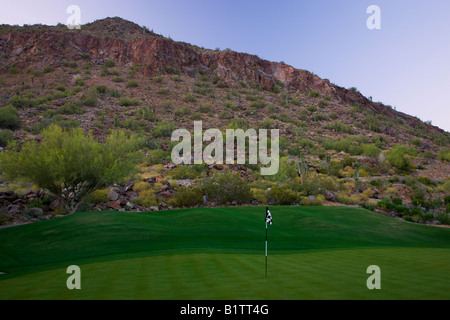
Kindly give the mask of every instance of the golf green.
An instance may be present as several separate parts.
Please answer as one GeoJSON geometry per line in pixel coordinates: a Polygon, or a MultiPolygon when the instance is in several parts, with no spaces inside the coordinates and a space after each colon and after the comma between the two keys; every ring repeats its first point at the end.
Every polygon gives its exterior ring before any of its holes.
{"type": "Polygon", "coordinates": [[[271,207],[274,224],[269,229],[268,279],[264,280],[265,266],[264,250],[265,232],[265,208],[257,207],[240,208],[203,208],[142,214],[109,212],[87,212],[34,224],[0,230],[0,271],[7,273],[0,276],[0,299],[243,299],[449,299],[448,286],[450,282],[450,230],[402,222],[363,209],[343,207],[271,207]],[[66,286],[67,275],[66,268],[71,265],[79,265],[81,270],[81,290],[69,290],[66,286]],[[370,265],[378,265],[381,271],[381,290],[369,290],[365,284],[369,276],[366,271],[370,265]]]}

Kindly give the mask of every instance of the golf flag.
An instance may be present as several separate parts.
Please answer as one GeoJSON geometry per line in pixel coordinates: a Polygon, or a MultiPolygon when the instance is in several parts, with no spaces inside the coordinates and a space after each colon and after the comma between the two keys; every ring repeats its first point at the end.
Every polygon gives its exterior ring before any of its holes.
{"type": "Polygon", "coordinates": [[[271,226],[272,224],[272,217],[270,212],[268,208],[266,208],[266,223],[270,224],[271,226]]]}
{"type": "Polygon", "coordinates": [[[266,215],[265,219],[266,225],[266,232],[265,251],[265,277],[267,280],[267,265],[268,247],[268,239],[267,226],[268,224],[272,225],[272,217],[268,207],[266,207],[266,215]]]}

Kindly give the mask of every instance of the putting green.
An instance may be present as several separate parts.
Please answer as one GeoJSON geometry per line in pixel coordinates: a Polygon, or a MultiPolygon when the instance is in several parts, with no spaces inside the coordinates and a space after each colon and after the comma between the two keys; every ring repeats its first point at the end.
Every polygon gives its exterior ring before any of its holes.
{"type": "Polygon", "coordinates": [[[244,299],[449,299],[450,230],[417,225],[398,221],[359,208],[289,207],[272,207],[274,225],[269,227],[269,278],[264,280],[264,241],[265,237],[264,208],[239,208],[196,209],[142,214],[103,212],[88,212],[30,225],[0,230],[0,270],[8,273],[0,276],[0,299],[244,299]],[[66,268],[72,264],[80,265],[82,289],[71,291],[66,288],[66,268]],[[368,290],[366,268],[371,265],[378,265],[381,269],[381,290],[368,290]]]}
{"type": "Polygon", "coordinates": [[[276,255],[270,257],[268,280],[264,280],[264,259],[256,255],[240,254],[189,254],[167,255],[119,260],[84,265],[80,266],[82,279],[81,290],[68,290],[65,284],[68,275],[65,269],[51,270],[1,281],[0,299],[149,299],[166,300],[179,299],[255,300],[341,299],[450,299],[448,284],[450,280],[448,269],[450,262],[450,249],[395,249],[342,250],[311,252],[300,254],[276,255]],[[366,284],[367,277],[366,270],[370,264],[377,264],[381,270],[381,290],[368,290],[366,284]]]}

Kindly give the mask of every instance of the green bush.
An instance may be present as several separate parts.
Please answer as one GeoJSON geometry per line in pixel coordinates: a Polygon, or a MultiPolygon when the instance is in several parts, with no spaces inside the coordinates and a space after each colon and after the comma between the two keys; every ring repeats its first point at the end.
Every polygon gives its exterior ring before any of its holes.
{"type": "Polygon", "coordinates": [[[0,108],[0,128],[10,129],[13,130],[18,129],[20,125],[19,124],[18,112],[17,111],[14,107],[6,106],[7,107],[0,108]]]}
{"type": "Polygon", "coordinates": [[[87,202],[93,205],[99,204],[101,203],[105,203],[110,201],[107,196],[110,190],[108,189],[102,189],[100,190],[96,190],[91,194],[87,197],[87,202]]]}
{"type": "Polygon", "coordinates": [[[296,204],[300,202],[301,198],[299,194],[293,190],[282,185],[275,185],[268,191],[267,192],[267,200],[272,203],[279,205],[289,205],[296,204]]]}
{"type": "Polygon", "coordinates": [[[373,144],[365,144],[362,146],[363,150],[363,155],[374,158],[378,157],[382,150],[375,145],[373,144]]]}
{"type": "Polygon", "coordinates": [[[425,207],[426,205],[426,204],[425,200],[421,199],[419,199],[415,198],[417,199],[412,199],[412,203],[414,206],[418,206],[425,207]]]}
{"type": "Polygon", "coordinates": [[[157,138],[160,137],[171,137],[172,133],[175,129],[175,128],[174,124],[170,121],[169,120],[165,120],[158,124],[158,125],[152,132],[153,136],[157,138]]]}
{"type": "Polygon", "coordinates": [[[185,107],[177,109],[174,111],[174,115],[177,117],[181,117],[186,116],[191,114],[191,109],[189,107],[185,106],[185,107]]]}
{"type": "Polygon", "coordinates": [[[450,204],[450,195],[446,196],[444,198],[444,203],[446,204],[450,204]]]}
{"type": "Polygon", "coordinates": [[[393,198],[392,201],[393,204],[397,205],[401,205],[403,204],[403,200],[400,198],[393,198]]]}
{"type": "Polygon", "coordinates": [[[183,166],[178,166],[174,169],[170,171],[167,175],[173,179],[195,179],[199,177],[199,172],[195,170],[192,166],[185,165],[183,166]]]}
{"type": "Polygon", "coordinates": [[[446,162],[450,162],[450,148],[448,147],[444,147],[440,149],[437,154],[437,159],[446,162]]]}
{"type": "Polygon", "coordinates": [[[203,204],[203,191],[198,187],[193,186],[187,187],[181,186],[176,192],[173,198],[168,202],[175,207],[193,207],[198,206],[203,204]]]}
{"type": "Polygon", "coordinates": [[[0,154],[0,165],[7,178],[13,180],[22,179],[35,184],[40,188],[48,190],[61,199],[70,213],[76,212],[80,204],[94,191],[122,181],[137,171],[137,165],[141,159],[141,155],[137,150],[137,137],[133,136],[129,137],[123,132],[113,132],[104,143],[99,143],[90,135],[85,135],[83,129],[64,130],[58,126],[52,125],[43,131],[43,141],[39,143],[32,140],[24,143],[20,151],[9,150],[0,154]]]}
{"type": "Polygon", "coordinates": [[[14,140],[14,135],[12,131],[8,130],[0,130],[0,147],[6,147],[10,142],[14,140]]]}
{"type": "Polygon", "coordinates": [[[436,218],[441,224],[446,225],[450,225],[450,214],[449,214],[445,212],[440,212],[436,217],[436,218]]]}
{"type": "Polygon", "coordinates": [[[80,100],[80,104],[84,106],[92,107],[96,107],[98,102],[97,103],[97,98],[96,96],[92,94],[88,94],[87,96],[80,100]]]}
{"type": "Polygon", "coordinates": [[[401,205],[396,205],[394,208],[395,212],[401,216],[407,215],[409,212],[409,208],[405,206],[401,205]]]}
{"type": "Polygon", "coordinates": [[[405,146],[397,145],[387,152],[386,157],[390,164],[402,172],[406,173],[410,173],[411,169],[411,164],[409,160],[406,156],[407,155],[411,156],[415,156],[417,152],[416,151],[415,149],[411,148],[405,146]]]}
{"type": "Polygon", "coordinates": [[[108,87],[104,85],[96,85],[94,88],[97,93],[100,94],[106,94],[107,90],[108,92],[108,87]]]}
{"type": "Polygon", "coordinates": [[[52,73],[54,70],[54,68],[49,66],[45,66],[47,67],[44,67],[42,72],[47,74],[48,73],[52,73]]]}
{"type": "Polygon", "coordinates": [[[127,82],[126,87],[127,88],[137,88],[139,86],[138,82],[134,80],[131,80],[127,82]]]}
{"type": "Polygon", "coordinates": [[[116,77],[112,78],[112,81],[116,83],[120,83],[125,81],[124,80],[122,77],[116,77]]]}
{"type": "Polygon", "coordinates": [[[347,133],[352,134],[353,132],[353,128],[342,123],[343,122],[338,121],[334,121],[324,126],[325,129],[327,129],[331,130],[335,132],[342,133],[347,133]]]}
{"type": "Polygon", "coordinates": [[[140,104],[140,102],[136,99],[131,99],[123,97],[119,99],[118,104],[120,106],[136,106],[140,104]]]}
{"type": "Polygon", "coordinates": [[[184,102],[196,102],[196,98],[192,95],[189,93],[185,93],[187,94],[184,94],[182,98],[184,102]]]}
{"type": "Polygon", "coordinates": [[[9,99],[9,104],[16,108],[30,108],[35,106],[35,102],[32,100],[23,98],[18,96],[15,96],[9,99]]]}
{"type": "Polygon", "coordinates": [[[379,200],[378,204],[377,204],[379,208],[386,211],[390,211],[395,209],[396,205],[392,203],[389,199],[384,199],[380,201],[379,200]]]}
{"type": "Polygon", "coordinates": [[[73,102],[68,102],[59,108],[57,112],[61,114],[68,115],[80,115],[85,113],[86,112],[82,109],[80,107],[77,103],[73,102]]]}
{"type": "Polygon", "coordinates": [[[171,160],[171,153],[167,151],[165,151],[161,149],[155,149],[150,152],[150,156],[148,159],[148,163],[151,165],[162,164],[167,162],[171,160]]]}
{"type": "Polygon", "coordinates": [[[240,204],[249,202],[252,198],[252,193],[247,181],[243,179],[236,173],[224,172],[217,172],[212,176],[203,181],[202,188],[207,197],[208,201],[218,204],[226,204],[235,201],[240,204]]]}
{"type": "Polygon", "coordinates": [[[115,62],[111,59],[109,59],[105,61],[103,65],[108,68],[114,67],[115,66],[115,62]]]}
{"type": "Polygon", "coordinates": [[[137,113],[138,118],[141,119],[153,122],[157,120],[157,118],[156,116],[149,107],[143,107],[139,109],[137,113]]]}
{"type": "Polygon", "coordinates": [[[204,113],[212,113],[212,110],[211,105],[207,104],[200,106],[198,110],[199,112],[204,113]]]}

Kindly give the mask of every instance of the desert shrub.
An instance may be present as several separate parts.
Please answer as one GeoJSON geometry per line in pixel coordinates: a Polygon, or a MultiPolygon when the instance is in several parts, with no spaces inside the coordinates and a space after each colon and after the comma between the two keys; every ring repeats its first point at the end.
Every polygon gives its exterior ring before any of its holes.
{"type": "Polygon", "coordinates": [[[79,205],[94,191],[119,182],[136,172],[138,163],[141,157],[137,149],[137,140],[135,136],[127,137],[124,132],[113,132],[104,143],[99,143],[90,135],[85,135],[82,129],[64,130],[58,126],[52,125],[43,131],[43,141],[39,144],[35,141],[28,141],[23,144],[20,151],[10,150],[0,154],[0,164],[7,178],[12,180],[23,179],[31,182],[43,189],[47,189],[63,201],[67,210],[72,213],[77,211],[79,205]]]}
{"type": "Polygon", "coordinates": [[[189,93],[187,93],[182,96],[182,100],[185,102],[196,102],[196,98],[191,94],[189,93]]]}
{"type": "Polygon", "coordinates": [[[269,118],[265,118],[264,120],[260,122],[259,126],[260,128],[269,130],[273,128],[274,124],[274,122],[273,120],[269,118]]]}
{"type": "Polygon", "coordinates": [[[75,80],[75,84],[78,86],[84,86],[84,80],[81,78],[76,78],[75,80]]]}
{"type": "Polygon", "coordinates": [[[198,110],[199,112],[204,113],[211,113],[212,111],[211,105],[207,104],[200,106],[198,110]]]}
{"type": "Polygon", "coordinates": [[[161,149],[155,149],[150,152],[150,156],[148,159],[148,163],[152,165],[165,163],[171,160],[171,153],[167,151],[165,151],[161,149]]]}
{"type": "Polygon", "coordinates": [[[265,101],[263,100],[258,99],[258,100],[251,103],[250,106],[251,108],[260,109],[264,108],[266,105],[265,101]]]}
{"type": "Polygon", "coordinates": [[[309,94],[310,97],[316,98],[320,96],[320,92],[315,91],[311,91],[309,94]]]}
{"type": "Polygon", "coordinates": [[[57,86],[56,85],[56,90],[63,92],[66,91],[66,86],[62,84],[61,84],[57,86]]]}
{"type": "Polygon", "coordinates": [[[444,202],[446,205],[450,204],[450,195],[444,197],[444,202]]]}
{"type": "Polygon", "coordinates": [[[76,61],[64,61],[62,64],[64,67],[75,68],[79,65],[78,64],[76,61]]]}
{"type": "Polygon", "coordinates": [[[182,165],[178,166],[174,169],[170,171],[167,175],[173,179],[195,179],[199,177],[199,172],[192,166],[187,165],[181,166],[182,165]]]}
{"type": "Polygon", "coordinates": [[[87,197],[87,202],[94,205],[102,203],[105,203],[110,201],[107,196],[110,190],[108,189],[102,189],[100,190],[96,190],[91,194],[87,197]]]}
{"type": "Polygon", "coordinates": [[[450,214],[449,214],[445,212],[439,212],[441,213],[437,214],[436,219],[442,224],[446,225],[450,225],[450,214]]]}
{"type": "Polygon", "coordinates": [[[115,62],[112,59],[108,59],[104,62],[103,66],[108,67],[106,68],[110,68],[115,66],[115,62]]]}
{"type": "Polygon", "coordinates": [[[351,127],[346,125],[339,121],[334,121],[324,126],[324,128],[340,133],[346,133],[351,134],[353,133],[353,129],[351,127]]]}
{"type": "Polygon", "coordinates": [[[198,206],[203,204],[203,192],[201,188],[194,186],[187,187],[181,186],[176,192],[173,198],[169,203],[175,207],[191,207],[198,206]]]}
{"type": "Polygon", "coordinates": [[[157,120],[157,118],[150,108],[151,107],[141,107],[137,112],[137,116],[140,120],[141,119],[153,122],[157,120]]]}
{"type": "Polygon", "coordinates": [[[136,99],[131,99],[123,97],[119,99],[118,104],[120,106],[136,106],[140,104],[140,102],[136,99]]]}
{"type": "Polygon", "coordinates": [[[338,203],[339,202],[348,205],[356,205],[360,203],[361,199],[359,195],[353,194],[349,196],[346,194],[342,192],[339,192],[337,196],[338,203]]]}
{"type": "Polygon", "coordinates": [[[169,120],[165,120],[158,124],[158,125],[152,132],[153,136],[157,138],[160,137],[171,137],[172,133],[175,129],[175,125],[170,121],[169,120]]]}
{"type": "Polygon", "coordinates": [[[73,102],[68,102],[59,108],[57,112],[61,114],[68,115],[80,115],[85,113],[86,112],[82,109],[80,107],[77,103],[73,102]]]}
{"type": "Polygon", "coordinates": [[[203,181],[202,188],[208,199],[210,201],[216,202],[218,204],[224,204],[235,201],[238,203],[248,203],[253,196],[247,181],[241,178],[238,174],[227,172],[217,172],[217,173],[203,181]]]}
{"type": "Polygon", "coordinates": [[[134,203],[140,206],[147,208],[158,205],[158,201],[156,196],[153,190],[152,189],[148,189],[140,192],[138,197],[134,199],[133,200],[134,203]]]}
{"type": "MultiPolygon", "coordinates": [[[[11,98],[8,101],[10,105],[16,108],[30,108],[35,106],[36,104],[37,103],[33,100],[23,98],[18,96],[15,96],[11,98]]],[[[61,96],[64,97],[64,96],[65,95],[61,96]]]]}
{"type": "Polygon", "coordinates": [[[375,145],[373,144],[365,144],[362,146],[363,150],[363,155],[370,157],[374,157],[372,158],[378,157],[382,150],[375,145]]]}
{"type": "Polygon", "coordinates": [[[112,81],[116,83],[120,83],[125,81],[122,77],[116,76],[118,77],[114,77],[113,76],[112,81]]]}
{"type": "Polygon", "coordinates": [[[416,199],[412,199],[412,203],[414,206],[418,206],[425,207],[426,205],[426,201],[424,199],[420,199],[414,198],[416,199]]]}
{"type": "Polygon", "coordinates": [[[54,70],[54,68],[49,66],[47,66],[43,68],[42,72],[45,73],[52,73],[54,70]]]}
{"type": "Polygon", "coordinates": [[[252,188],[251,190],[253,194],[253,199],[257,201],[261,204],[267,204],[267,200],[265,192],[266,191],[262,189],[252,188]]]}
{"type": "Polygon", "coordinates": [[[191,114],[191,109],[189,107],[185,106],[186,107],[180,108],[175,110],[174,113],[176,117],[181,117],[186,116],[191,114]]]}
{"type": "Polygon", "coordinates": [[[7,107],[0,108],[0,128],[9,129],[14,130],[19,128],[19,122],[18,113],[16,109],[14,107],[6,106],[7,107]]]}
{"type": "Polygon", "coordinates": [[[394,208],[395,212],[401,216],[407,215],[409,212],[409,208],[405,206],[401,205],[396,205],[394,208]]]}
{"type": "Polygon", "coordinates": [[[322,113],[314,113],[311,118],[311,120],[315,122],[320,121],[324,121],[328,119],[328,117],[322,113]]]}
{"type": "Polygon", "coordinates": [[[444,147],[440,149],[437,154],[437,159],[445,162],[449,162],[450,160],[450,148],[448,147],[444,147]]]}
{"type": "Polygon", "coordinates": [[[393,198],[392,201],[393,204],[397,205],[401,205],[403,204],[403,200],[400,198],[393,198]]]}
{"type": "Polygon", "coordinates": [[[243,118],[235,118],[237,119],[233,119],[229,124],[227,128],[228,129],[239,130],[237,129],[247,130],[249,127],[248,121],[243,118]]]}
{"type": "Polygon", "coordinates": [[[139,86],[138,82],[134,80],[131,80],[127,82],[126,87],[127,88],[137,88],[139,86]]]}
{"type": "Polygon", "coordinates": [[[268,202],[273,203],[277,205],[289,205],[299,203],[301,199],[301,197],[298,192],[296,192],[293,190],[284,186],[278,185],[274,185],[267,193],[267,198],[268,202]]]}
{"type": "Polygon", "coordinates": [[[14,135],[12,131],[5,129],[7,130],[0,130],[0,147],[6,147],[10,142],[14,140],[14,135]]]}
{"type": "Polygon", "coordinates": [[[287,157],[281,157],[279,161],[279,168],[278,172],[274,175],[264,177],[268,180],[280,182],[284,182],[290,178],[294,178],[298,176],[298,169],[297,164],[293,161],[292,161],[287,157]]]}
{"type": "Polygon", "coordinates": [[[118,127],[128,129],[133,131],[137,131],[146,129],[147,127],[144,123],[134,120],[136,119],[131,118],[127,118],[122,121],[118,122],[117,125],[118,127]]]}
{"type": "Polygon", "coordinates": [[[409,160],[406,156],[407,155],[411,156],[415,156],[417,152],[416,151],[415,149],[411,148],[405,146],[397,145],[387,152],[386,157],[390,164],[402,172],[407,173],[411,172],[411,164],[409,160]]]}
{"type": "Polygon", "coordinates": [[[394,204],[388,199],[384,199],[378,202],[378,207],[383,210],[388,211],[394,210],[395,208],[395,204],[394,204]]]}
{"type": "Polygon", "coordinates": [[[84,98],[80,100],[80,104],[84,106],[92,107],[96,107],[97,105],[97,98],[96,96],[92,94],[88,94],[88,95],[84,97],[84,98]]]}

